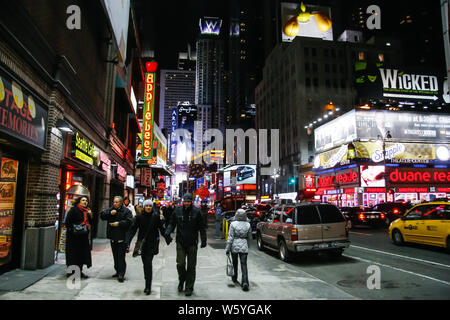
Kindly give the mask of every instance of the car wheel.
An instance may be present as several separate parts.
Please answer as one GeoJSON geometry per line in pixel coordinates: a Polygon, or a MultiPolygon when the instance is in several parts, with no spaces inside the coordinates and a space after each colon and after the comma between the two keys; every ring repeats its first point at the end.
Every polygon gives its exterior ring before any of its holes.
{"type": "Polygon", "coordinates": [[[280,240],[279,243],[279,257],[281,261],[287,262],[291,260],[291,254],[288,250],[286,244],[284,240],[280,240]]]}
{"type": "Polygon", "coordinates": [[[392,231],[392,239],[394,244],[399,246],[404,244],[403,236],[402,236],[401,232],[397,229],[396,229],[392,231]]]}
{"type": "Polygon", "coordinates": [[[264,246],[261,235],[259,234],[261,233],[257,233],[256,238],[258,250],[262,251],[264,250],[264,246]]]}

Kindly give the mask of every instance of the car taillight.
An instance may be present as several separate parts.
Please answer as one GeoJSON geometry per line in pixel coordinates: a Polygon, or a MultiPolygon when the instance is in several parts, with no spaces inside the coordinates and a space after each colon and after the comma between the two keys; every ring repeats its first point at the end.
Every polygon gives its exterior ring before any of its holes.
{"type": "Polygon", "coordinates": [[[298,230],[296,228],[292,228],[291,231],[291,241],[297,241],[298,239],[298,230]]]}
{"type": "Polygon", "coordinates": [[[361,214],[358,215],[358,217],[360,220],[364,220],[365,219],[365,215],[361,213],[361,214]]]}
{"type": "Polygon", "coordinates": [[[257,211],[256,214],[258,216],[262,215],[261,214],[261,211],[257,211]]]}
{"type": "Polygon", "coordinates": [[[381,219],[385,219],[385,214],[383,213],[381,213],[380,216],[381,219]]]}
{"type": "Polygon", "coordinates": [[[394,214],[398,214],[399,212],[399,210],[398,209],[394,209],[393,212],[394,214]]]}

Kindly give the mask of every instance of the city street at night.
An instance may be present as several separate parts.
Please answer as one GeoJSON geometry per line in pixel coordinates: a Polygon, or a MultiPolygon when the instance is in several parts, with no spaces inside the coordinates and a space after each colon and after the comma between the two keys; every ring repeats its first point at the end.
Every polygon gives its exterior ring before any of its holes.
{"type": "MultiPolygon", "coordinates": [[[[250,291],[244,292],[225,275],[226,256],[224,240],[215,240],[212,231],[213,224],[210,220],[208,235],[211,239],[207,248],[199,250],[197,276],[193,297],[188,298],[176,290],[177,282],[174,245],[161,244],[161,252],[154,260],[154,285],[150,297],[142,293],[144,283],[141,258],[131,258],[131,253],[126,256],[128,266],[125,283],[119,283],[110,276],[114,273],[109,243],[103,240],[97,240],[94,244],[93,258],[94,266],[86,271],[90,278],[82,281],[80,289],[68,289],[66,283],[65,268],[61,265],[43,278],[20,291],[10,282],[19,277],[13,273],[0,276],[0,300],[39,300],[43,299],[60,300],[74,299],[79,300],[185,300],[189,299],[198,300],[301,300],[308,299],[355,300],[446,300],[450,295],[450,256],[442,249],[431,249],[425,246],[415,245],[395,247],[389,239],[385,228],[378,229],[360,228],[350,231],[351,245],[340,258],[331,258],[326,255],[298,255],[290,264],[280,261],[275,252],[269,250],[262,252],[257,249],[255,240],[251,241],[248,262],[250,285],[250,291]],[[369,289],[366,282],[373,272],[367,273],[369,266],[378,266],[380,270],[380,289],[369,289]],[[2,291],[7,287],[12,291],[2,291]]],[[[21,271],[22,280],[28,276],[32,282],[31,271],[21,271]]]]}
{"type": "Polygon", "coordinates": [[[435,0],[414,4],[406,0],[67,0],[0,0],[0,302],[87,301],[114,306],[121,301],[145,301],[182,319],[269,316],[310,304],[313,311],[375,317],[374,311],[393,318],[392,310],[413,312],[416,300],[439,304],[450,299],[450,0],[435,0]],[[361,303],[366,313],[352,313],[352,307],[361,303]],[[402,301],[406,308],[389,305],[386,301],[402,301]],[[327,299],[330,309],[321,305],[327,299]]]}

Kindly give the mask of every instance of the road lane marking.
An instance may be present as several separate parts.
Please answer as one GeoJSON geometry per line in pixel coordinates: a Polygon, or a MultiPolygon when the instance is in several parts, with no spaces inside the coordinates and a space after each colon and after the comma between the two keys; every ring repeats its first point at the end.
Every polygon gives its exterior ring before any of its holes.
{"type": "Polygon", "coordinates": [[[434,278],[424,275],[410,271],[395,267],[388,265],[382,264],[378,262],[373,261],[345,254],[343,254],[343,256],[356,259],[370,264],[379,265],[384,267],[391,268],[395,270],[403,272],[417,276],[425,278],[429,280],[435,281],[450,286],[450,282],[434,278]]]}
{"type": "Polygon", "coordinates": [[[372,236],[372,234],[364,233],[357,232],[351,231],[348,232],[351,234],[357,234],[369,236],[372,236]]]}
{"type": "Polygon", "coordinates": [[[352,245],[349,246],[352,247],[363,250],[371,251],[379,253],[393,256],[403,258],[417,261],[421,262],[435,265],[447,268],[450,268],[450,265],[447,265],[431,261],[427,260],[420,259],[391,253],[373,249],[363,247],[352,245]]]}

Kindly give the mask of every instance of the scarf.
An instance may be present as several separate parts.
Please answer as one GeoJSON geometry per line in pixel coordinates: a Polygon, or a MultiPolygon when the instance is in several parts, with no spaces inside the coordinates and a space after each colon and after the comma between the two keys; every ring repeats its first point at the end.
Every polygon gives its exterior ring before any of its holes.
{"type": "Polygon", "coordinates": [[[84,217],[84,221],[81,223],[87,225],[89,228],[90,226],[88,218],[88,211],[89,209],[84,207],[80,205],[77,205],[77,208],[82,212],[84,217]]]}

